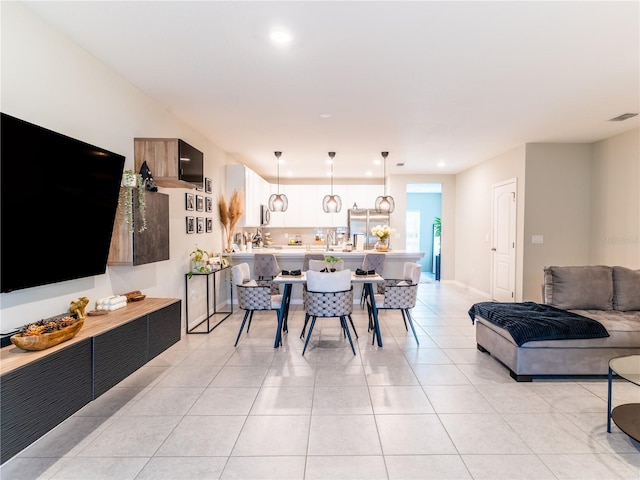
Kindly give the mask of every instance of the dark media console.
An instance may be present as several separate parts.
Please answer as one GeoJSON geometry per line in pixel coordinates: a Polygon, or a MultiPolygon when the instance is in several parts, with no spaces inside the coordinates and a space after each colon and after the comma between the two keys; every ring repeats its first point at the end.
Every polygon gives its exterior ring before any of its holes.
{"type": "Polygon", "coordinates": [[[181,336],[181,301],[176,299],[148,298],[141,302],[130,303],[125,308],[111,312],[107,316],[87,317],[81,331],[72,339],[43,351],[27,352],[12,345],[0,349],[0,402],[2,409],[0,424],[0,464],[5,462],[90,402],[94,400],[179,340],[181,336]]]}

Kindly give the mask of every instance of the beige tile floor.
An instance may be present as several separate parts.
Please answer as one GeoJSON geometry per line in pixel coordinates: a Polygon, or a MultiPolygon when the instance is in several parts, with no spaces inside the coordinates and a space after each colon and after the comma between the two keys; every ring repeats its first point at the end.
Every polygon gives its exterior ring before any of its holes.
{"type": "MultiPolygon", "coordinates": [[[[306,356],[299,335],[304,315],[299,306],[294,306],[283,348],[273,350],[275,319],[274,313],[256,314],[249,334],[244,334],[237,348],[232,347],[243,314],[239,311],[209,335],[190,335],[73,416],[0,468],[0,479],[15,479],[199,479],[640,479],[640,445],[614,427],[612,434],[606,434],[606,378],[548,378],[516,384],[502,365],[476,349],[473,328],[466,312],[474,302],[486,300],[448,283],[421,283],[419,301],[413,312],[421,346],[405,328],[398,312],[381,312],[384,348],[372,347],[365,312],[356,306],[353,317],[360,337],[354,357],[334,318],[318,321],[306,356]]],[[[618,380],[614,386],[614,403],[640,401],[640,388],[618,380]]]]}

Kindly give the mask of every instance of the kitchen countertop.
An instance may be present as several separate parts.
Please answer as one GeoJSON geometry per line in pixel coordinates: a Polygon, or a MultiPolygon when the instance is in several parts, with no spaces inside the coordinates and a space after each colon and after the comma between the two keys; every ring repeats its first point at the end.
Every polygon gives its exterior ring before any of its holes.
{"type": "Polygon", "coordinates": [[[227,255],[234,257],[247,257],[252,256],[257,253],[271,253],[277,256],[290,257],[303,257],[305,253],[318,253],[343,257],[355,257],[353,258],[362,257],[367,253],[384,253],[390,256],[399,257],[409,256],[413,258],[423,258],[424,252],[408,252],[404,250],[396,250],[392,249],[385,252],[379,252],[376,250],[372,250],[344,252],[341,250],[331,250],[327,251],[325,247],[313,246],[309,251],[305,247],[289,246],[280,248],[265,247],[261,248],[254,248],[250,251],[233,252],[227,255]]]}

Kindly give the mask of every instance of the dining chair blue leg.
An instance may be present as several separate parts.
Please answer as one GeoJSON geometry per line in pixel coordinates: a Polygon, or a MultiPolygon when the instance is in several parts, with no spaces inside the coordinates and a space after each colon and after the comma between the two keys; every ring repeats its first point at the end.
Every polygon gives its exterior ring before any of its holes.
{"type": "Polygon", "coordinates": [[[351,314],[349,314],[348,317],[351,324],[351,326],[353,330],[356,337],[357,338],[359,338],[353,321],[352,318],[351,314]]]}
{"type": "Polygon", "coordinates": [[[282,334],[284,319],[284,309],[282,305],[280,309],[276,310],[277,318],[277,325],[274,346],[275,349],[282,345],[282,334]]]}
{"type": "Polygon", "coordinates": [[[366,287],[363,286],[362,292],[361,295],[361,303],[363,309],[367,299],[367,291],[366,287]]]}
{"type": "Polygon", "coordinates": [[[401,309],[401,312],[404,323],[405,329],[405,330],[409,331],[408,330],[407,322],[405,314],[405,309],[401,309]]]}
{"type": "Polygon", "coordinates": [[[249,316],[250,311],[248,310],[247,310],[244,316],[236,341],[234,345],[235,346],[237,346],[238,343],[243,329],[248,316],[249,316]]]}
{"type": "Polygon", "coordinates": [[[306,313],[305,314],[305,319],[302,331],[301,332],[300,339],[304,338],[306,329],[310,315],[306,313]]]}
{"type": "Polygon", "coordinates": [[[378,310],[375,302],[375,298],[373,290],[373,284],[369,283],[367,285],[369,292],[368,291],[370,301],[372,314],[374,321],[373,326],[374,324],[374,339],[377,338],[379,347],[382,347],[383,345],[379,323],[378,314],[378,310]]]}
{"type": "Polygon", "coordinates": [[[345,316],[341,316],[340,318],[343,329],[345,331],[350,343],[351,348],[354,355],[355,355],[355,351],[351,336],[349,330],[348,325],[346,321],[346,317],[345,316]]]}
{"type": "Polygon", "coordinates": [[[288,317],[291,295],[291,291],[292,285],[289,283],[285,283],[283,293],[283,299],[285,307],[283,321],[283,330],[288,333],[288,317]]]}
{"type": "Polygon", "coordinates": [[[250,312],[248,323],[247,326],[247,333],[249,333],[250,328],[254,312],[252,309],[250,312]]]}
{"type": "Polygon", "coordinates": [[[405,309],[407,317],[408,317],[409,323],[413,332],[413,334],[417,344],[419,345],[418,337],[417,336],[413,323],[413,321],[410,314],[409,309],[405,309]]]}
{"type": "Polygon", "coordinates": [[[312,333],[315,323],[317,317],[313,315],[307,336],[302,354],[304,356],[305,353],[310,339],[312,334],[312,333]]]}

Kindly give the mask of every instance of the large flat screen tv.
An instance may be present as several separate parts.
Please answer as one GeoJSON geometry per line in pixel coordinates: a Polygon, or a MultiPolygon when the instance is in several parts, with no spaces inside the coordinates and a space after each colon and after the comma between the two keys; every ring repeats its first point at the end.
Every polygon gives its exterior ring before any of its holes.
{"type": "Polygon", "coordinates": [[[119,189],[125,160],[123,156],[1,113],[0,124],[0,229],[0,293],[96,275],[105,273],[109,249],[118,202],[119,189]]]}
{"type": "Polygon", "coordinates": [[[179,159],[180,171],[179,178],[200,188],[203,188],[203,172],[204,164],[203,153],[182,140],[178,140],[179,152],[179,159]]]}

